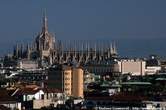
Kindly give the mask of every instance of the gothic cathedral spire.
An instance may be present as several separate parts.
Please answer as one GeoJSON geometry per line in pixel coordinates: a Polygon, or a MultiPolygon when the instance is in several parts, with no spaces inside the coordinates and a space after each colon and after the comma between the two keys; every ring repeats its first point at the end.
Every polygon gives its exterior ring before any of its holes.
{"type": "Polygon", "coordinates": [[[46,10],[44,10],[43,15],[43,24],[42,31],[43,33],[47,33],[48,31],[48,25],[47,21],[46,10]]]}

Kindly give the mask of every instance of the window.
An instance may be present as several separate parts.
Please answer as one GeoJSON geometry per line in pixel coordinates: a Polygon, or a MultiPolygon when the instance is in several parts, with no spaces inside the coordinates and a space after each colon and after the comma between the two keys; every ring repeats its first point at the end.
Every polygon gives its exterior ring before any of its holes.
{"type": "Polygon", "coordinates": [[[65,83],[66,86],[70,85],[70,83],[65,83]]]}
{"type": "Polygon", "coordinates": [[[41,99],[44,99],[44,94],[42,94],[41,97],[41,99]]]}
{"type": "Polygon", "coordinates": [[[54,94],[54,98],[58,97],[57,96],[57,94],[54,94]]]}
{"type": "Polygon", "coordinates": [[[66,77],[65,80],[69,80],[71,79],[66,77]]]}
{"type": "Polygon", "coordinates": [[[70,89],[69,88],[65,88],[65,91],[69,91],[70,89]]]}

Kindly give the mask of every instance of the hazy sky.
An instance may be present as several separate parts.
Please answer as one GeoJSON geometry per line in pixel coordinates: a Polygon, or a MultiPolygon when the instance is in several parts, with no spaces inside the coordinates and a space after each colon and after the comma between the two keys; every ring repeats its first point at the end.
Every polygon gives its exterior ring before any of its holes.
{"type": "Polygon", "coordinates": [[[8,52],[12,50],[12,45],[18,42],[29,42],[35,38],[38,33],[41,29],[41,25],[42,11],[46,8],[47,12],[49,28],[50,32],[56,33],[56,38],[64,40],[72,39],[76,39],[89,40],[87,39],[96,40],[106,39],[112,40],[116,40],[118,46],[118,42],[122,42],[119,45],[119,50],[124,55],[128,53],[132,55],[137,55],[134,51],[136,51],[135,48],[138,49],[137,54],[141,49],[147,54],[148,52],[160,54],[161,53],[166,55],[163,51],[166,51],[166,47],[162,46],[166,43],[162,41],[164,39],[166,42],[166,0],[1,0],[0,3],[0,49],[1,55],[8,52]],[[161,41],[154,46],[152,42],[157,41],[161,41]],[[146,39],[147,42],[141,43],[141,39],[146,39]],[[151,46],[147,46],[149,39],[151,42],[151,46]],[[138,45],[134,45],[135,43],[130,44],[133,40],[138,45]],[[140,43],[136,42],[139,38],[140,43]],[[143,47],[139,47],[140,44],[143,47]],[[126,52],[125,49],[129,49],[126,52]],[[132,54],[131,50],[134,50],[132,54]]]}

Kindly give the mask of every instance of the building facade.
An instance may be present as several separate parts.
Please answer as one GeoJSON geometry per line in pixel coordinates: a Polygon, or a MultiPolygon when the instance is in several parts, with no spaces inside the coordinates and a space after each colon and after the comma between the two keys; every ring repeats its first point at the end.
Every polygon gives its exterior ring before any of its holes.
{"type": "Polygon", "coordinates": [[[146,61],[139,59],[120,59],[122,60],[118,61],[119,67],[119,72],[123,74],[127,73],[131,73],[133,75],[145,75],[146,69],[146,61]]]}
{"type": "Polygon", "coordinates": [[[65,67],[63,71],[63,79],[64,85],[63,83],[64,87],[64,92],[67,94],[65,95],[71,96],[72,94],[72,68],[70,67],[65,67]]]}
{"type": "Polygon", "coordinates": [[[84,94],[83,96],[83,92],[84,88],[83,89],[84,85],[84,80],[83,82],[84,79],[83,74],[84,76],[84,72],[82,68],[73,68],[73,73],[72,77],[73,75],[72,84],[72,95],[76,97],[80,97],[83,98],[84,94]]]}
{"type": "Polygon", "coordinates": [[[84,85],[84,81],[82,80],[84,80],[83,76],[84,72],[82,68],[76,67],[73,68],[69,67],[64,67],[63,72],[64,78],[64,82],[63,80],[64,84],[64,94],[65,92],[67,96],[79,97],[83,98],[84,97],[83,93],[84,87],[83,89],[84,85]]]}

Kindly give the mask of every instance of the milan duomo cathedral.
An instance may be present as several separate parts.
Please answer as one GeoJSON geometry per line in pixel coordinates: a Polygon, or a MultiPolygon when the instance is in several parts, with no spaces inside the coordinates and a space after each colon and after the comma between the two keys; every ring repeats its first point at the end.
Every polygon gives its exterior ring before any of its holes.
{"type": "Polygon", "coordinates": [[[116,48],[115,43],[107,42],[103,42],[83,41],[72,41],[74,42],[69,41],[61,42],[63,41],[58,41],[54,38],[56,37],[48,31],[48,26],[46,14],[44,14],[43,19],[42,29],[41,31],[37,36],[35,40],[35,41],[30,44],[27,44],[26,46],[22,44],[18,44],[14,46],[13,57],[16,59],[21,59],[34,60],[39,62],[42,64],[46,64],[50,65],[56,63],[61,64],[65,64],[67,63],[75,65],[84,65],[89,63],[92,62],[99,63],[97,62],[108,60],[117,57],[117,52],[116,48]]]}

